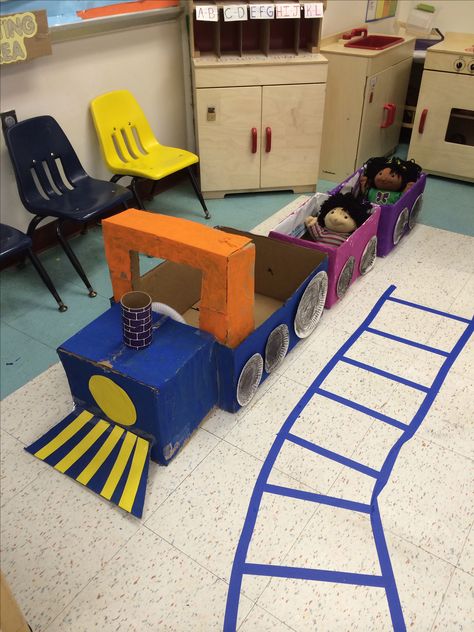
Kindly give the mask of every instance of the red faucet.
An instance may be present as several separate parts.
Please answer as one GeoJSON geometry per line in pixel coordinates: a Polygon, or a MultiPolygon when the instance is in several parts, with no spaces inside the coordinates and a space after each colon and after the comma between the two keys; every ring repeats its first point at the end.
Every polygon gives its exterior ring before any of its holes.
{"type": "Polygon", "coordinates": [[[360,36],[367,37],[368,33],[368,32],[367,28],[363,27],[359,28],[357,28],[353,29],[349,32],[344,33],[342,37],[345,40],[349,40],[353,37],[360,36]]]}

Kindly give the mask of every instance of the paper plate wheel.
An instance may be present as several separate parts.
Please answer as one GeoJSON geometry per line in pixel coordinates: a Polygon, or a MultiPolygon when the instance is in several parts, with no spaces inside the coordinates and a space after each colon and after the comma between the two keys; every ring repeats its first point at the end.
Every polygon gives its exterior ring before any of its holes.
{"type": "Polygon", "coordinates": [[[281,324],[274,329],[270,334],[267,341],[265,349],[265,372],[270,373],[280,365],[287,353],[289,345],[289,331],[286,324],[281,324]]]}
{"type": "Polygon", "coordinates": [[[359,269],[361,275],[368,273],[373,268],[375,264],[377,245],[377,236],[374,236],[370,238],[365,247],[363,253],[361,257],[359,269]]]}
{"type": "Polygon", "coordinates": [[[321,271],[310,281],[301,298],[298,306],[294,322],[294,328],[296,335],[300,338],[304,338],[310,335],[316,327],[321,317],[324,307],[328,286],[328,279],[326,271],[321,271]]]}
{"type": "Polygon", "coordinates": [[[244,406],[248,404],[254,396],[260,383],[263,372],[263,357],[258,353],[251,356],[244,366],[240,374],[237,386],[236,397],[238,403],[242,406],[244,406]]]}
{"type": "Polygon", "coordinates": [[[422,208],[423,200],[423,194],[420,194],[413,204],[409,217],[408,221],[409,229],[412,230],[416,223],[418,219],[419,214],[422,208]]]}
{"type": "Polygon", "coordinates": [[[397,245],[404,233],[408,220],[408,215],[409,213],[408,208],[405,207],[401,212],[398,218],[394,228],[393,237],[393,245],[397,245]]]}
{"type": "Polygon", "coordinates": [[[347,259],[347,260],[343,268],[340,273],[337,283],[336,292],[338,297],[341,298],[344,296],[348,289],[351,282],[355,264],[355,258],[352,256],[347,259]]]}

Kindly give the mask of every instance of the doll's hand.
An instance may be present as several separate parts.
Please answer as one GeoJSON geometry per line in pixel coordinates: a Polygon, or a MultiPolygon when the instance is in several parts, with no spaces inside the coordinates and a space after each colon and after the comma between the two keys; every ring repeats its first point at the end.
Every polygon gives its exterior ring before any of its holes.
{"type": "Polygon", "coordinates": [[[363,175],[362,175],[359,180],[360,188],[361,192],[364,193],[366,192],[368,180],[367,176],[363,175]]]}
{"type": "Polygon", "coordinates": [[[409,190],[414,186],[415,182],[408,182],[405,187],[404,192],[405,192],[409,190]]]}
{"type": "Polygon", "coordinates": [[[315,224],[317,220],[316,221],[316,217],[312,216],[307,216],[309,217],[305,218],[304,222],[307,228],[315,224]]]}

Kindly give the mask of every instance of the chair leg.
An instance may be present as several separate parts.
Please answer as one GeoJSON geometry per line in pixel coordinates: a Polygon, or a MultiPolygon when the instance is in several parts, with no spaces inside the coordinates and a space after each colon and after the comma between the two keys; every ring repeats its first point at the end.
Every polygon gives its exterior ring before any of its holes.
{"type": "Polygon", "coordinates": [[[131,185],[132,191],[134,195],[138,209],[145,210],[145,208],[142,200],[139,194],[138,195],[137,184],[139,182],[139,178],[135,177],[132,180],[131,185]]]}
{"type": "MultiPolygon", "coordinates": [[[[27,231],[27,235],[33,240],[33,235],[38,225],[46,217],[37,215],[33,218],[29,224],[27,231]]],[[[25,267],[27,254],[25,250],[17,266],[20,270],[25,267]]]]}
{"type": "Polygon", "coordinates": [[[194,176],[192,172],[191,167],[187,167],[187,172],[192,184],[194,190],[199,200],[204,211],[205,217],[206,219],[210,219],[210,214],[205,203],[202,193],[194,176]]]}
{"type": "Polygon", "coordinates": [[[61,229],[63,221],[59,221],[56,227],[56,231],[58,239],[63,248],[65,253],[76,270],[88,290],[90,297],[94,297],[98,294],[92,287],[80,263],[69,244],[62,234],[61,229]]]}
{"type": "Polygon", "coordinates": [[[68,309],[60,297],[51,279],[46,270],[34,252],[31,249],[27,251],[27,255],[44,283],[57,302],[58,306],[60,312],[64,312],[68,309]]]}

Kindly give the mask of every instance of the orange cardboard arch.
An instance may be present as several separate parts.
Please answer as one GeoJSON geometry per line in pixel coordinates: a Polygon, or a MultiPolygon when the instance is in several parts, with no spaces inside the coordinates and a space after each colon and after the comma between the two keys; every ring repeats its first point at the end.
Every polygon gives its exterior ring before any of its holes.
{"type": "Polygon", "coordinates": [[[213,334],[218,341],[234,348],[254,330],[254,286],[255,246],[249,238],[221,231],[187,220],[134,209],[128,210],[102,221],[106,257],[108,261],[115,301],[119,301],[123,294],[132,290],[132,252],[138,252],[190,266],[202,270],[202,279],[199,328],[213,334]]]}

